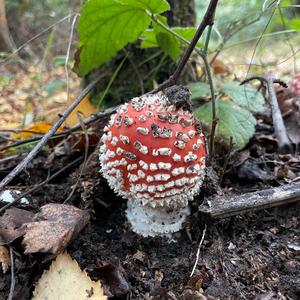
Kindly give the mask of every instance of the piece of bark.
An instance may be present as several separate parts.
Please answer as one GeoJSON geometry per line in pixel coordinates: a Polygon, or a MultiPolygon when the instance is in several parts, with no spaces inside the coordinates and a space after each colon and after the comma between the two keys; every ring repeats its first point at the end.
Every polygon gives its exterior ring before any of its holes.
{"type": "Polygon", "coordinates": [[[260,190],[255,192],[238,195],[233,195],[219,196],[207,198],[205,202],[199,206],[199,212],[213,219],[218,219],[232,216],[251,211],[273,207],[298,201],[300,201],[300,182],[283,185],[275,188],[260,190]]]}

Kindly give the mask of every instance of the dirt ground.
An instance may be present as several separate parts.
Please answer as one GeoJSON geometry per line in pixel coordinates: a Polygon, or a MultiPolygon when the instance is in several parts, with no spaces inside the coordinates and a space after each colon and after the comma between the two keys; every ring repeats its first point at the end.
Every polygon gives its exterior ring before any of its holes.
{"type": "MultiPolygon", "coordinates": [[[[101,279],[107,295],[114,299],[300,299],[300,250],[299,246],[300,218],[300,204],[289,205],[216,221],[205,221],[196,211],[204,195],[200,195],[191,203],[192,213],[184,229],[171,238],[142,238],[131,231],[125,216],[126,201],[115,196],[98,173],[97,162],[94,158],[82,175],[81,182],[70,201],[74,205],[88,209],[92,216],[92,221],[67,249],[67,250],[89,274],[94,279],[101,279]],[[190,276],[196,257],[197,248],[206,222],[207,230],[201,250],[199,262],[192,278],[190,276]],[[93,187],[83,190],[84,182],[93,182],[93,187]]],[[[39,254],[33,255],[24,255],[19,240],[14,242],[16,287],[14,299],[30,299],[34,283],[41,275],[44,269],[48,267],[51,256],[39,254]]],[[[53,202],[61,202],[69,195],[71,183],[75,181],[76,167],[68,175],[64,174],[32,195],[30,210],[37,211],[42,204],[53,202]]],[[[19,177],[19,185],[25,185],[28,178],[32,182],[37,175],[35,170],[39,169],[42,175],[48,166],[42,163],[45,158],[41,155],[33,162],[26,175],[19,177]]],[[[0,278],[0,299],[6,299],[10,284],[10,272],[0,278]]],[[[57,167],[67,162],[65,157],[56,160],[57,167]]],[[[2,166],[2,175],[8,171],[2,166]]],[[[71,155],[68,159],[74,159],[71,155]]]]}

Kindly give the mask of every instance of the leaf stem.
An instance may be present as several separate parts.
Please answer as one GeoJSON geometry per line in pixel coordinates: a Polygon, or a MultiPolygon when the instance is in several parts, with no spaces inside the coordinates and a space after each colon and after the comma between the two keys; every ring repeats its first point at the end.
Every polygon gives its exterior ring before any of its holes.
{"type": "Polygon", "coordinates": [[[189,45],[186,49],[176,69],[173,74],[169,77],[169,79],[164,82],[157,87],[157,88],[150,92],[151,93],[155,93],[160,91],[177,83],[181,75],[183,70],[187,63],[191,55],[195,48],[197,43],[202,35],[206,27],[213,24],[213,19],[214,15],[218,2],[218,0],[211,0],[208,7],[206,12],[192,40],[189,44],[189,45]]]}

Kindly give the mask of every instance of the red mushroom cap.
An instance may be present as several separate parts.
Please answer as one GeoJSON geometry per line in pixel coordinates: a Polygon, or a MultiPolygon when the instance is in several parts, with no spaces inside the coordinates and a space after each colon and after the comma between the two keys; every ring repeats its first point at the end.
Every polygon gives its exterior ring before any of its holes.
{"type": "Polygon", "coordinates": [[[130,200],[134,200],[144,205],[177,207],[186,204],[197,193],[205,175],[205,158],[206,154],[203,134],[199,130],[194,117],[189,111],[185,111],[181,108],[177,108],[169,102],[165,96],[149,95],[134,99],[129,103],[120,106],[116,114],[112,116],[109,124],[105,129],[105,133],[102,138],[103,144],[100,149],[100,159],[103,176],[107,179],[110,186],[120,195],[130,200]]]}

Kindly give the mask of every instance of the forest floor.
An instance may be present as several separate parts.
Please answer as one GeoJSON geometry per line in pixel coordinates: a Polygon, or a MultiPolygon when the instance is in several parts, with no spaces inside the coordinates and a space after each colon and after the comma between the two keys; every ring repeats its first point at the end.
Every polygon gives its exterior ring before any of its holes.
{"type": "MultiPolygon", "coordinates": [[[[68,198],[67,203],[89,211],[92,221],[75,239],[67,248],[68,252],[93,279],[101,279],[106,293],[111,299],[251,299],[269,300],[274,299],[300,299],[300,204],[296,203],[249,213],[217,221],[207,220],[199,216],[198,207],[205,197],[215,193],[208,177],[201,191],[191,204],[192,212],[183,230],[175,234],[172,238],[142,238],[132,232],[125,216],[126,201],[114,195],[100,175],[97,150],[94,145],[90,145],[88,160],[83,162],[84,145],[81,134],[71,138],[62,139],[45,147],[31,163],[28,168],[13,180],[8,187],[24,191],[40,182],[81,156],[82,160],[28,196],[29,204],[19,204],[18,207],[38,213],[40,207],[48,203],[62,203],[68,198]],[[196,258],[197,249],[206,225],[207,229],[201,248],[200,256],[194,275],[190,277],[196,258]],[[74,185],[74,193],[70,195],[74,185]]],[[[230,157],[221,185],[223,192],[242,193],[280,185],[291,182],[300,175],[300,156],[296,154],[278,155],[269,114],[257,116],[258,122],[256,133],[245,149],[230,157]]],[[[32,114],[44,122],[53,122],[49,107],[44,103],[52,103],[54,115],[63,109],[66,97],[65,86],[56,81],[64,76],[63,69],[57,68],[54,74],[47,74],[46,82],[50,81],[57,85],[51,99],[51,85],[45,92],[38,86],[32,95],[32,82],[26,84],[22,79],[30,77],[28,72],[16,76],[19,90],[13,88],[14,84],[4,85],[0,102],[6,105],[6,111],[1,104],[2,116],[0,122],[2,128],[20,128],[20,122],[15,120],[28,120],[24,115],[26,100],[46,97],[47,102],[41,101],[43,108],[34,102],[28,111],[32,112],[34,107],[39,111],[32,114]],[[17,106],[14,100],[17,95],[22,101],[17,106]],[[12,112],[12,106],[18,114],[12,112]]],[[[21,245],[21,238],[14,240],[12,245],[15,259],[14,272],[16,283],[14,291],[14,300],[30,299],[34,285],[48,266],[50,257],[42,253],[26,255],[21,245]]],[[[0,179],[4,178],[26,155],[28,144],[0,152],[0,179]]],[[[0,299],[7,299],[10,288],[11,274],[0,271],[0,299]]],[[[221,149],[216,158],[214,167],[218,175],[224,159],[221,149]]],[[[93,134],[96,141],[101,134],[99,128],[103,126],[103,121],[93,125],[93,134]]],[[[76,94],[79,88],[79,81],[71,77],[70,92],[76,94]]],[[[10,74],[17,74],[17,70],[10,69],[10,74]]]]}

